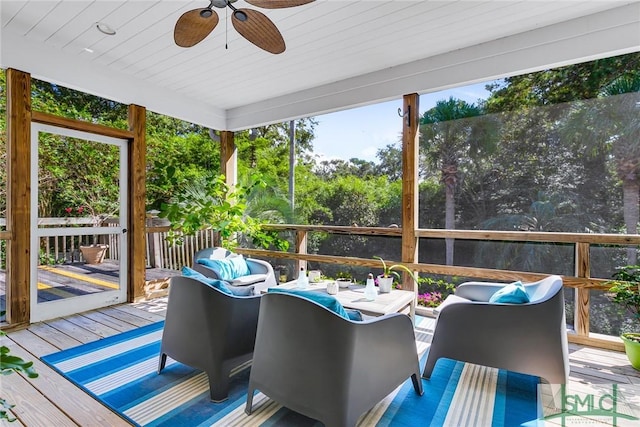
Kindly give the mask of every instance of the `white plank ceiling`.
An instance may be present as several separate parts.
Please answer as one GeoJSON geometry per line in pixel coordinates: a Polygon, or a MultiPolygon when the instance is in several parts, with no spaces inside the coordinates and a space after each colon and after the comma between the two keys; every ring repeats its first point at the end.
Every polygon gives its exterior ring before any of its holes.
{"type": "MultiPolygon", "coordinates": [[[[271,55],[248,42],[236,32],[225,9],[216,9],[221,22],[203,42],[186,50],[173,43],[173,27],[182,12],[207,6],[208,0],[151,1],[147,0],[4,0],[0,1],[2,49],[0,53],[0,66],[24,70],[39,78],[122,102],[143,105],[148,109],[219,129],[237,130],[401,97],[407,93],[421,93],[538,69],[640,50],[640,3],[636,1],[508,1],[322,0],[289,9],[260,9],[279,27],[288,47],[282,55],[271,55]],[[118,32],[112,37],[95,30],[96,22],[105,22],[118,32]]],[[[258,8],[239,0],[234,7],[258,8]]]]}

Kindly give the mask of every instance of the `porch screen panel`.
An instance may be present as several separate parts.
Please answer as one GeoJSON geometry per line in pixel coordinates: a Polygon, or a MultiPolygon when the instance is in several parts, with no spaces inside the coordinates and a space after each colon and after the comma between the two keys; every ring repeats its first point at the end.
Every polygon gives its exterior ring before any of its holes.
{"type": "Polygon", "coordinates": [[[120,195],[120,147],[114,145],[40,131],[38,142],[38,196],[37,203],[39,238],[39,252],[37,270],[38,303],[116,290],[120,289],[120,256],[121,234],[112,230],[119,225],[120,195]]]}

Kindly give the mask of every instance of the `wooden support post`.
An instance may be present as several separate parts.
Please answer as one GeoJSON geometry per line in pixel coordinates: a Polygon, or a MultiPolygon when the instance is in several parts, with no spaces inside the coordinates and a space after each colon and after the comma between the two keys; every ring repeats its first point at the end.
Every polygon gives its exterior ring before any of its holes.
{"type": "Polygon", "coordinates": [[[6,318],[9,324],[29,323],[30,319],[30,278],[31,212],[30,206],[31,186],[30,178],[31,156],[31,74],[8,68],[6,72],[7,114],[7,181],[9,185],[7,189],[7,231],[12,235],[7,245],[6,318]]]}
{"type": "MultiPolygon", "coordinates": [[[[296,241],[295,252],[298,254],[307,254],[307,231],[303,230],[298,230],[296,233],[296,241]]],[[[298,275],[301,268],[304,268],[306,273],[307,267],[307,261],[302,259],[296,259],[296,273],[295,271],[292,278],[295,279],[298,275]]]]}
{"type": "MultiPolygon", "coordinates": [[[[403,96],[403,106],[404,110],[402,139],[403,143],[402,148],[402,249],[402,261],[409,263],[418,263],[418,239],[416,231],[419,225],[418,220],[418,172],[419,118],[419,97],[416,93],[403,96]]],[[[408,289],[412,288],[416,294],[418,290],[410,276],[404,272],[403,277],[403,288],[408,289]]]]}
{"type": "Polygon", "coordinates": [[[220,131],[221,149],[221,174],[225,175],[226,183],[229,187],[234,187],[237,183],[237,149],[234,140],[234,133],[230,131],[220,131]]]}
{"type": "MultiPolygon", "coordinates": [[[[575,295],[574,320],[574,327],[577,334],[581,336],[588,337],[590,328],[590,292],[588,288],[575,288],[575,295]]],[[[575,273],[576,277],[586,278],[590,278],[590,243],[576,243],[575,266],[575,273]]]]}
{"type": "Polygon", "coordinates": [[[128,109],[128,120],[129,130],[134,133],[133,140],[130,140],[128,149],[129,177],[128,187],[129,199],[129,212],[127,233],[128,239],[128,262],[127,295],[128,301],[134,301],[145,297],[145,286],[146,249],[145,245],[146,239],[146,138],[146,108],[131,104],[128,109]]]}

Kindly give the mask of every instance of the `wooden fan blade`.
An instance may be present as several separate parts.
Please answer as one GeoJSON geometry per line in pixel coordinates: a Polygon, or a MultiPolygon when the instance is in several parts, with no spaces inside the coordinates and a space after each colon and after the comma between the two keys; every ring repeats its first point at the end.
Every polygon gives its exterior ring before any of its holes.
{"type": "Polygon", "coordinates": [[[202,17],[200,13],[204,10],[211,10],[206,8],[192,10],[184,13],[177,21],[174,30],[174,40],[177,45],[183,47],[192,47],[201,41],[209,35],[219,22],[219,18],[216,12],[211,9],[212,15],[208,17],[202,17]]]}
{"type": "Polygon", "coordinates": [[[235,12],[232,16],[232,22],[235,29],[246,39],[260,48],[274,54],[278,54],[284,52],[286,48],[284,39],[274,23],[265,15],[258,11],[249,9],[238,9],[238,11],[246,14],[247,18],[244,22],[237,18],[235,12]]]}
{"type": "Polygon", "coordinates": [[[269,9],[285,8],[298,6],[307,4],[316,0],[245,0],[250,4],[254,6],[269,9]]]}

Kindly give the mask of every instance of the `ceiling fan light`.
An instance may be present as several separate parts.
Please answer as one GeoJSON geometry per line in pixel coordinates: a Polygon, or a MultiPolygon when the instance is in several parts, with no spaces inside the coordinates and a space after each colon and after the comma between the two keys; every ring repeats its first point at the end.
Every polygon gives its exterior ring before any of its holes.
{"type": "Polygon", "coordinates": [[[237,20],[243,22],[247,21],[248,17],[246,13],[242,11],[238,10],[237,10],[233,12],[233,14],[237,20]]]}
{"type": "Polygon", "coordinates": [[[200,16],[204,18],[210,18],[213,14],[213,10],[210,9],[210,8],[206,8],[200,11],[200,16]]]}

